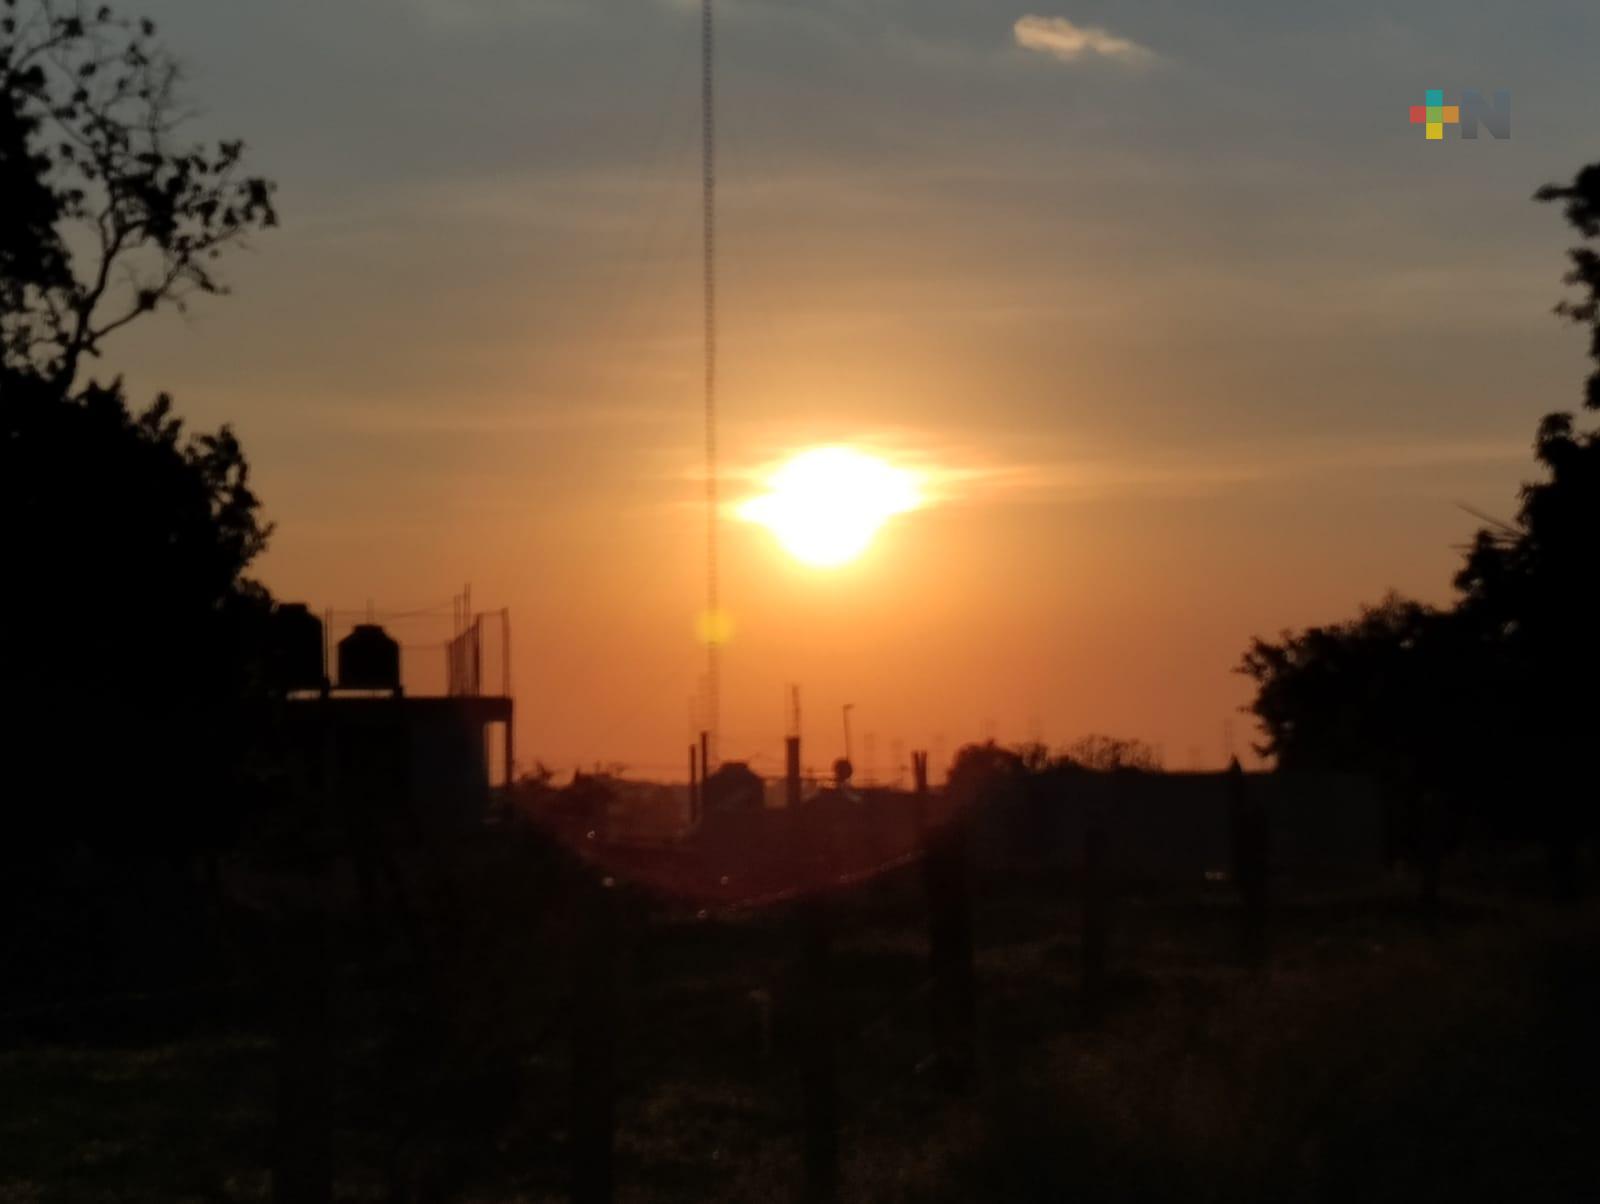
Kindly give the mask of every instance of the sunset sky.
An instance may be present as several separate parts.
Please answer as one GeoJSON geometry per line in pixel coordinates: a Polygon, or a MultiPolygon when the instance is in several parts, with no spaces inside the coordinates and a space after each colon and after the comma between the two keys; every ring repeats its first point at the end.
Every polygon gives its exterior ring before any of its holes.
{"type": "MultiPolygon", "coordinates": [[[[1539,414],[1579,403],[1583,337],[1553,318],[1568,231],[1531,192],[1600,156],[1600,5],[1565,2],[996,4],[989,0],[727,1],[721,8],[723,450],[731,505],[757,493],[763,468],[812,444],[850,444],[922,474],[929,505],[891,518],[864,555],[839,569],[807,567],[731,512],[724,526],[724,755],[779,768],[787,682],[801,684],[808,765],[839,754],[842,703],[886,775],[894,741],[947,756],[979,735],[1064,743],[1091,731],[1145,738],[1176,768],[1220,763],[1227,719],[1242,750],[1248,684],[1230,671],[1252,635],[1343,617],[1392,588],[1440,601],[1474,521],[1458,504],[1509,515],[1539,414]],[[1427,88],[1512,92],[1513,138],[1427,142],[1407,116],[1427,88]]],[[[279,597],[337,609],[434,607],[470,581],[478,606],[512,610],[520,758],[564,769],[601,760],[680,777],[703,654],[695,629],[701,605],[698,9],[683,0],[171,0],[144,5],[189,69],[195,135],[243,136],[256,169],[278,180],[282,224],[225,265],[236,295],[137,326],[111,343],[101,372],[123,371],[136,398],[167,389],[195,424],[234,423],[277,531],[258,574],[279,597]]],[[[444,619],[398,632],[422,643],[447,635],[444,619]]]]}

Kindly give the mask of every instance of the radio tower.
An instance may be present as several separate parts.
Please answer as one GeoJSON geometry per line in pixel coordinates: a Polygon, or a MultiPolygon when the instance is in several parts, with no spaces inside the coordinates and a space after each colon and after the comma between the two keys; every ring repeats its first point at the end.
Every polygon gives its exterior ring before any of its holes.
{"type": "Polygon", "coordinates": [[[702,0],[702,175],[703,197],[704,409],[706,541],[706,615],[704,626],[707,648],[705,724],[709,735],[709,761],[717,758],[720,712],[719,642],[722,636],[719,591],[717,523],[718,489],[716,421],[717,352],[716,334],[715,207],[715,121],[713,0],[702,0]]]}

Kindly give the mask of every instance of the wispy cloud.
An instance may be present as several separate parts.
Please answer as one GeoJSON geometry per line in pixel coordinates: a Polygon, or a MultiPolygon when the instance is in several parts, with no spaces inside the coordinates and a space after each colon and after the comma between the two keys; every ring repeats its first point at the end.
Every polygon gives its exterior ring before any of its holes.
{"type": "Polygon", "coordinates": [[[1030,14],[1017,19],[1013,28],[1016,43],[1019,47],[1048,55],[1062,62],[1077,62],[1090,57],[1098,57],[1129,65],[1137,65],[1151,62],[1155,57],[1153,52],[1140,44],[1096,26],[1081,26],[1066,18],[1030,14]]]}
{"type": "Polygon", "coordinates": [[[672,421],[679,416],[671,407],[641,404],[575,405],[569,399],[542,397],[502,408],[471,408],[442,404],[425,407],[367,402],[325,404],[308,417],[326,428],[376,435],[462,436],[467,437],[499,436],[508,437],[524,433],[622,427],[630,429],[672,421]]]}
{"type": "Polygon", "coordinates": [[[1133,459],[1110,454],[1098,458],[1020,463],[965,474],[960,480],[963,496],[977,501],[1031,498],[1049,501],[1084,501],[1112,497],[1187,498],[1218,496],[1250,488],[1365,472],[1411,472],[1481,465],[1510,465],[1526,460],[1526,449],[1516,441],[1477,441],[1356,444],[1330,449],[1262,446],[1254,449],[1219,449],[1200,460],[1188,453],[1133,459]]]}
{"type": "MultiPolygon", "coordinates": [[[[915,474],[926,505],[1009,505],[1021,502],[1070,503],[1118,498],[1185,499],[1225,496],[1243,491],[1363,473],[1414,473],[1485,465],[1510,466],[1527,460],[1526,447],[1518,440],[1349,442],[1339,446],[1282,444],[1219,446],[1198,457],[1192,450],[1131,454],[1109,448],[1061,457],[1026,455],[1039,442],[1035,433],[1008,439],[989,433],[982,439],[904,428],[853,437],[846,441],[915,474]]],[[[742,484],[756,482],[793,448],[810,442],[778,439],[771,462],[752,462],[725,474],[742,484]]]]}

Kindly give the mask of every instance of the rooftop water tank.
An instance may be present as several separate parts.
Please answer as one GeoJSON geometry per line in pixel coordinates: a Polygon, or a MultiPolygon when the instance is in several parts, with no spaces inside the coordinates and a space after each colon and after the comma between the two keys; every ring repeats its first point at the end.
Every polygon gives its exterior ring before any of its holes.
{"type": "Polygon", "coordinates": [[[324,633],[322,621],[303,604],[282,604],[274,608],[271,619],[272,642],[271,647],[274,685],[283,690],[318,690],[324,687],[324,633]]]}
{"type": "Polygon", "coordinates": [[[339,686],[344,689],[400,691],[400,650],[398,644],[377,624],[359,624],[338,643],[337,654],[339,686]]]}

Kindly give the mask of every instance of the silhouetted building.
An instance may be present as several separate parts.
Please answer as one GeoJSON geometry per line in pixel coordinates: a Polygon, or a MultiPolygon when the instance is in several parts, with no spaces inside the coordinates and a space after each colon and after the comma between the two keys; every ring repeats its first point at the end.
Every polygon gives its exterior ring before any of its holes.
{"type": "MultiPolygon", "coordinates": [[[[484,821],[491,796],[490,736],[498,724],[502,741],[503,783],[511,780],[513,700],[507,695],[456,693],[443,696],[408,696],[403,688],[400,646],[379,624],[358,625],[337,644],[338,684],[329,686],[325,672],[310,673],[311,642],[325,650],[322,623],[302,607],[284,609],[283,676],[295,683],[285,708],[291,779],[301,793],[324,804],[358,830],[373,823],[391,831],[430,834],[469,829],[484,821]]],[[[464,631],[453,640],[448,655],[457,657],[456,643],[468,637],[464,631]]],[[[476,643],[476,622],[467,629],[476,643]]]]}
{"type": "Polygon", "coordinates": [[[765,788],[762,780],[745,762],[732,761],[724,763],[706,779],[703,789],[703,808],[705,816],[759,812],[765,808],[765,788]]]}

